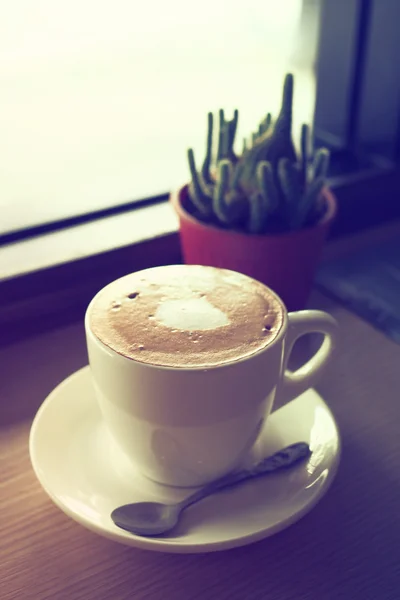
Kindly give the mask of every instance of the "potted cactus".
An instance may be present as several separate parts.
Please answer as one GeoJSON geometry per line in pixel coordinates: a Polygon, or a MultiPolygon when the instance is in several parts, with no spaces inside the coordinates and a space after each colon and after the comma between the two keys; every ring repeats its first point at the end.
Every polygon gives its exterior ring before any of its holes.
{"type": "Polygon", "coordinates": [[[193,150],[189,149],[188,154],[191,182],[170,197],[179,217],[181,242],[184,260],[188,263],[210,265],[235,270],[256,278],[275,290],[286,303],[288,310],[304,309],[311,287],[314,273],[328,229],[336,210],[336,200],[325,184],[329,160],[329,150],[319,148],[313,155],[309,155],[309,127],[303,124],[301,133],[300,156],[296,154],[291,132],[292,122],[293,76],[289,73],[285,78],[281,110],[275,122],[268,112],[249,142],[245,139],[241,155],[236,154],[234,147],[238,118],[237,109],[232,120],[225,120],[224,112],[220,110],[217,152],[213,157],[213,115],[209,112],[206,154],[201,169],[197,169],[193,150]]]}

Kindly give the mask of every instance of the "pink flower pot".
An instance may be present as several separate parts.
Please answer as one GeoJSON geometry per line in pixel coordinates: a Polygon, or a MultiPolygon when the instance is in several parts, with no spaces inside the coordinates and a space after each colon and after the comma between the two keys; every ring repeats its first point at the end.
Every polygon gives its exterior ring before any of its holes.
{"type": "Polygon", "coordinates": [[[178,215],[180,224],[180,236],[183,256],[186,263],[220,267],[240,272],[264,283],[280,296],[289,311],[300,310],[304,308],[310,293],[315,272],[328,231],[336,212],[336,198],[329,189],[325,188],[323,192],[328,208],[322,219],[314,226],[300,230],[281,234],[253,235],[223,229],[198,221],[185,210],[183,203],[188,193],[188,186],[186,185],[171,195],[171,202],[178,215]]]}

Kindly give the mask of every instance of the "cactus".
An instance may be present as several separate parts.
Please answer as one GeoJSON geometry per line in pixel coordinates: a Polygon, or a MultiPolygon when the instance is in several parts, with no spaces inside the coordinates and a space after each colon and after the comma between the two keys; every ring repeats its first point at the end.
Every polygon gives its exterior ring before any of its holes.
{"type": "Polygon", "coordinates": [[[281,109],[277,119],[272,128],[269,125],[265,133],[259,137],[255,135],[252,148],[242,155],[240,161],[244,162],[244,167],[241,182],[242,188],[249,194],[256,184],[256,174],[257,164],[261,161],[265,160],[270,162],[275,170],[279,160],[284,157],[289,158],[292,162],[296,162],[296,155],[291,136],[293,91],[293,76],[289,73],[285,79],[283,92],[281,109]]]}
{"type": "Polygon", "coordinates": [[[294,164],[286,157],[280,160],[278,164],[278,177],[283,196],[285,203],[289,210],[289,212],[295,207],[301,192],[301,188],[299,174],[294,164]]]}
{"type": "Polygon", "coordinates": [[[201,215],[208,218],[212,212],[212,199],[209,195],[208,190],[202,181],[197,171],[195,161],[193,149],[188,149],[188,155],[189,165],[192,178],[191,183],[189,186],[190,196],[193,203],[201,215]]]}
{"type": "Polygon", "coordinates": [[[265,118],[261,123],[259,127],[259,135],[261,136],[265,134],[268,131],[270,126],[272,122],[272,117],[271,113],[267,113],[266,117],[265,118]]]}
{"type": "Polygon", "coordinates": [[[206,149],[206,153],[204,161],[201,170],[201,174],[205,183],[209,185],[213,183],[213,180],[210,172],[210,168],[212,159],[212,149],[213,127],[213,115],[210,111],[208,114],[207,140],[206,149]]]}
{"type": "Polygon", "coordinates": [[[301,152],[301,175],[303,187],[307,184],[308,170],[308,159],[309,137],[309,128],[307,124],[303,124],[301,130],[301,144],[300,148],[301,152]]]}
{"type": "Polygon", "coordinates": [[[320,148],[315,154],[313,165],[313,175],[314,179],[321,177],[324,178],[326,177],[329,164],[330,155],[328,150],[324,148],[320,148]]]}
{"type": "Polygon", "coordinates": [[[246,198],[235,189],[233,180],[234,176],[234,170],[232,162],[227,159],[219,161],[216,184],[214,189],[213,202],[213,207],[214,213],[222,224],[229,226],[239,222],[246,208],[246,198]]]}
{"type": "Polygon", "coordinates": [[[269,215],[273,212],[277,204],[277,190],[273,178],[272,168],[270,162],[263,161],[258,164],[257,171],[258,190],[254,192],[250,198],[249,207],[249,213],[247,229],[250,233],[260,234],[265,232],[266,227],[269,215]]]}
{"type": "Polygon", "coordinates": [[[231,120],[225,120],[224,110],[220,108],[219,115],[219,135],[217,155],[217,162],[224,159],[228,159],[236,163],[237,158],[234,152],[233,148],[238,122],[238,110],[235,108],[233,119],[231,120]]]}
{"type": "Polygon", "coordinates": [[[325,180],[321,175],[313,180],[308,188],[301,197],[294,221],[295,228],[301,228],[305,223],[313,207],[318,208],[318,201],[321,195],[322,190],[325,184],[325,180]]]}
{"type": "Polygon", "coordinates": [[[270,162],[266,161],[261,161],[258,166],[257,171],[257,175],[259,183],[260,188],[262,193],[267,200],[270,212],[275,211],[279,205],[279,201],[278,190],[274,180],[274,176],[272,166],[270,162]]]}
{"type": "Polygon", "coordinates": [[[261,121],[256,132],[252,133],[252,145],[253,145],[263,137],[264,135],[268,130],[270,126],[272,121],[272,117],[271,113],[267,113],[266,117],[261,121]]]}
{"type": "Polygon", "coordinates": [[[264,234],[270,231],[281,231],[298,229],[315,223],[322,215],[325,208],[322,194],[329,163],[329,150],[318,149],[312,157],[309,153],[309,127],[305,124],[301,128],[300,155],[298,160],[291,135],[292,122],[293,76],[289,74],[285,77],[281,108],[275,123],[268,112],[251,137],[251,144],[244,138],[242,154],[238,157],[233,150],[238,122],[238,111],[235,109],[232,120],[226,120],[224,110],[219,110],[219,122],[218,143],[214,168],[212,168],[213,120],[212,112],[208,114],[206,153],[200,172],[197,171],[193,150],[189,149],[188,156],[191,179],[189,186],[189,209],[201,220],[214,222],[217,226],[228,227],[254,234],[264,234]]]}
{"type": "Polygon", "coordinates": [[[217,181],[214,189],[213,202],[213,209],[215,214],[220,221],[225,224],[231,224],[231,217],[229,207],[225,197],[228,193],[232,176],[232,165],[229,160],[221,160],[218,165],[217,181]]]}

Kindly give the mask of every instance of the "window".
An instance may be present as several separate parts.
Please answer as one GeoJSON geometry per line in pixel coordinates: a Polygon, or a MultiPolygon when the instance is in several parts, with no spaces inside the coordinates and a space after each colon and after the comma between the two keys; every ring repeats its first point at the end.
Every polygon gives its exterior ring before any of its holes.
{"type": "Polygon", "coordinates": [[[253,131],[266,111],[277,112],[284,73],[291,69],[296,77],[294,125],[295,135],[303,121],[313,122],[315,143],[331,147],[332,184],[340,206],[332,234],[345,234],[400,217],[399,114],[400,99],[399,38],[400,4],[397,0],[238,0],[204,0],[194,3],[181,0],[97,0],[16,0],[0,5],[0,73],[1,95],[0,128],[0,344],[70,320],[81,319],[90,298],[110,280],[138,268],[181,260],[175,219],[165,202],[169,190],[188,180],[185,149],[192,145],[200,158],[205,144],[206,112],[224,107],[228,112],[240,108],[239,138],[253,131]]]}
{"type": "Polygon", "coordinates": [[[355,159],[362,165],[378,164],[387,166],[397,164],[399,156],[400,75],[397,58],[400,48],[400,39],[398,35],[398,24],[400,17],[400,3],[396,0],[323,0],[321,13],[320,36],[317,76],[318,87],[315,116],[315,135],[333,148],[353,157],[349,162],[350,170],[354,168],[355,159]]]}
{"type": "Polygon", "coordinates": [[[187,180],[186,147],[193,146],[200,157],[204,149],[207,112],[222,107],[229,111],[240,108],[239,140],[253,130],[267,111],[277,112],[284,74],[290,69],[296,74],[294,129],[298,130],[302,121],[312,122],[315,97],[314,69],[320,4],[319,0],[251,0],[247,1],[205,0],[195,4],[184,0],[67,0],[14,0],[0,6],[0,81],[2,93],[0,120],[1,208],[0,235],[105,209],[165,193],[187,180]]]}

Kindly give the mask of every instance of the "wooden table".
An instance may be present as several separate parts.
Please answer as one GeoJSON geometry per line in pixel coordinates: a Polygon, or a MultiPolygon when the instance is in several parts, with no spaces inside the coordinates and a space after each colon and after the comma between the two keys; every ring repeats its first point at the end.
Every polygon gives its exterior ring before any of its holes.
{"type": "Polygon", "coordinates": [[[45,397],[58,382],[87,362],[83,325],[78,324],[0,349],[0,600],[132,600],[195,600],[200,599],[215,600],[398,600],[400,595],[400,347],[344,308],[315,291],[311,305],[330,311],[339,320],[342,336],[341,344],[332,365],[318,387],[336,415],[343,438],[342,462],[333,486],[317,507],[299,522],[276,536],[243,548],[207,555],[170,555],[132,549],[104,539],[86,530],[68,518],[53,505],[42,490],[31,469],[27,441],[32,418],[45,397]]]}

